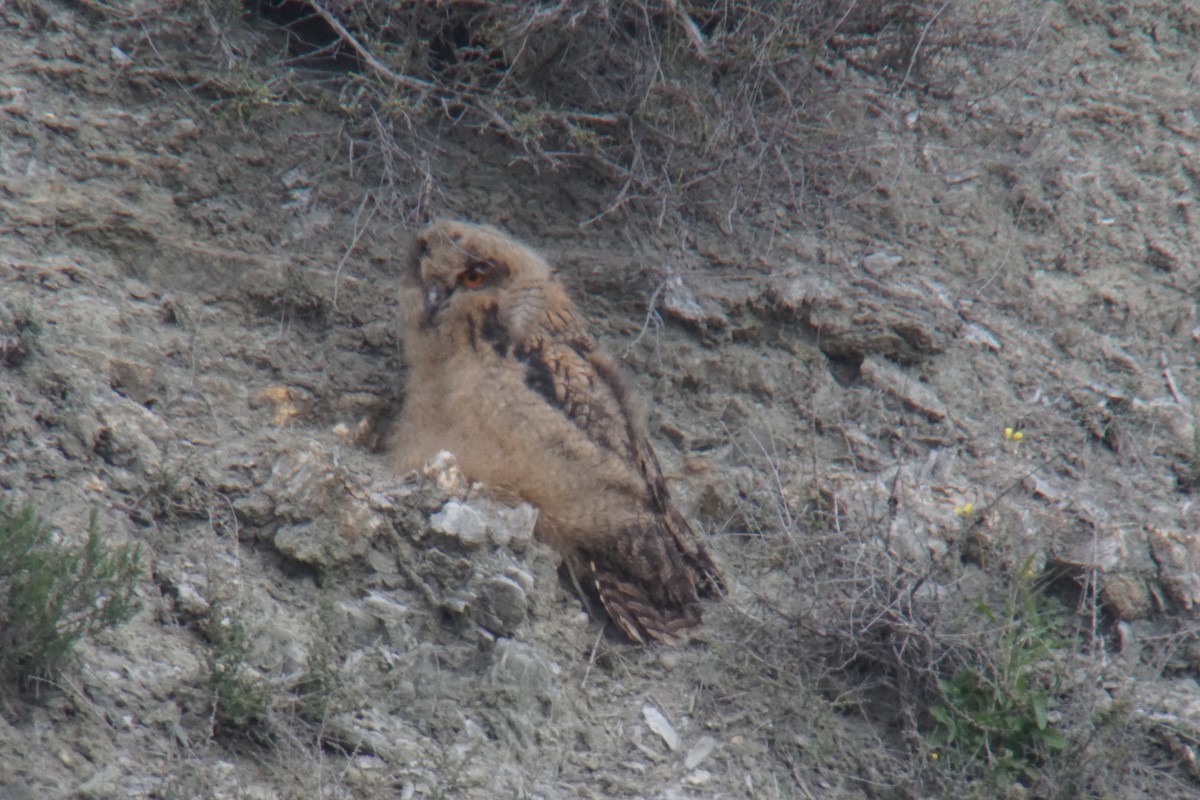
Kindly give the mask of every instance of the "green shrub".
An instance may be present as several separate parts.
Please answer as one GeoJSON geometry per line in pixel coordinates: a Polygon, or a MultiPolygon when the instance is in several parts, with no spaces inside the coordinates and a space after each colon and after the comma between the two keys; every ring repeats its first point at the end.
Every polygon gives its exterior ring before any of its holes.
{"type": "Polygon", "coordinates": [[[49,676],[62,667],[81,637],[124,623],[136,610],[134,591],[140,571],[140,548],[129,544],[111,550],[103,544],[98,532],[96,512],[92,513],[86,542],[79,548],[59,542],[49,527],[39,520],[31,505],[17,511],[0,501],[0,680],[7,682],[49,676]]]}
{"type": "Polygon", "coordinates": [[[325,600],[314,614],[314,628],[316,632],[308,647],[306,667],[301,679],[293,690],[298,699],[299,711],[303,717],[321,724],[328,718],[339,713],[364,708],[367,703],[341,668],[341,663],[336,645],[337,639],[336,609],[331,602],[325,600]]]}
{"type": "Polygon", "coordinates": [[[31,306],[13,309],[6,304],[0,302],[0,366],[19,367],[36,349],[38,340],[42,332],[42,326],[31,306]]]}
{"type": "Polygon", "coordinates": [[[1018,587],[1018,595],[998,615],[984,602],[975,607],[996,633],[989,646],[978,648],[977,659],[958,668],[951,677],[938,679],[941,698],[929,711],[938,724],[931,740],[967,759],[981,758],[1000,777],[1035,777],[1047,757],[1066,748],[1067,740],[1051,721],[1058,690],[1054,655],[1071,644],[1055,632],[1060,615],[1049,607],[1050,600],[1024,584],[1018,587]]]}
{"type": "Polygon", "coordinates": [[[241,615],[235,611],[214,606],[206,630],[209,646],[206,656],[213,707],[213,717],[218,726],[231,729],[244,730],[263,720],[271,704],[270,686],[248,664],[248,637],[241,615]]]}

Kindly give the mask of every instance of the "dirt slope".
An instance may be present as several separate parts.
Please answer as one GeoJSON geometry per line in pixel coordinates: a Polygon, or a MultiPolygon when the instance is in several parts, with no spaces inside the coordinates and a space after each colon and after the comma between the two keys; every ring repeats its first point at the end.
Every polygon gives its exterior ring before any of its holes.
{"type": "Polygon", "coordinates": [[[438,124],[413,136],[438,145],[426,177],[409,181],[339,109],[337,78],[280,67],[280,35],[232,8],[32,1],[0,5],[0,487],[9,498],[31,501],[68,541],[83,535],[93,508],[110,543],[139,542],[147,568],[136,618],[82,647],[80,664],[54,683],[0,700],[0,798],[508,797],[927,797],[955,785],[918,734],[932,723],[887,698],[906,673],[838,649],[866,630],[867,605],[830,610],[866,574],[836,574],[854,542],[865,564],[888,563],[915,605],[975,597],[996,574],[1020,570],[1053,577],[1089,647],[1061,668],[1090,682],[1089,697],[1061,710],[1074,738],[1059,773],[1070,797],[1192,797],[1198,792],[1195,609],[1200,600],[1200,514],[1193,499],[1200,462],[1193,398],[1200,397],[1199,227],[1198,11],[1194,3],[1015,5],[957,11],[1008,25],[988,59],[942,54],[943,83],[910,93],[834,59],[822,78],[846,87],[846,105],[830,110],[860,153],[846,193],[809,214],[764,206],[726,226],[615,215],[581,227],[612,204],[614,187],[513,163],[503,143],[438,124]],[[500,225],[547,253],[643,394],[663,465],[731,578],[731,596],[707,609],[709,641],[681,649],[632,648],[605,634],[558,578],[553,554],[530,539],[530,510],[495,508],[444,464],[423,477],[389,475],[373,445],[403,396],[393,283],[417,208],[500,225]],[[449,507],[485,521],[486,536],[446,520],[449,507]],[[1098,721],[1115,706],[1125,715],[1117,735],[1098,721]],[[249,723],[240,725],[226,691],[247,702],[249,723]],[[234,688],[213,684],[222,663],[233,663],[234,688]]]}

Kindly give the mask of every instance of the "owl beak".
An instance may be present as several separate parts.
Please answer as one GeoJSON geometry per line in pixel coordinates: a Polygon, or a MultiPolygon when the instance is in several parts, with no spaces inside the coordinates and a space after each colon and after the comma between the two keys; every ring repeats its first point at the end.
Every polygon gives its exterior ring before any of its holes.
{"type": "Polygon", "coordinates": [[[431,323],[444,306],[449,294],[445,288],[439,285],[436,285],[429,288],[426,292],[424,300],[425,319],[426,323],[431,323]]]}

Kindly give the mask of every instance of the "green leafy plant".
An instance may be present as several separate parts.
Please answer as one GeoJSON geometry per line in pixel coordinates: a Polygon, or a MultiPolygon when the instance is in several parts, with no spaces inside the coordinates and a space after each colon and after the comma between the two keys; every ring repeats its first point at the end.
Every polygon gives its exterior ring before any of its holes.
{"type": "Polygon", "coordinates": [[[214,606],[206,630],[209,646],[206,656],[213,707],[213,719],[217,726],[235,729],[246,729],[262,719],[269,708],[271,699],[270,688],[265,680],[252,670],[248,663],[248,643],[246,630],[240,615],[235,611],[214,606]]]}
{"type": "MultiPolygon", "coordinates": [[[[932,737],[933,744],[970,758],[981,758],[1002,777],[1017,776],[1034,777],[1047,756],[1065,748],[1068,741],[1052,722],[1056,693],[1055,653],[1069,643],[1054,632],[1059,618],[1043,594],[1034,590],[1025,578],[1018,584],[1016,597],[999,615],[983,602],[975,608],[997,632],[995,639],[977,651],[977,659],[959,668],[951,677],[938,679],[941,700],[929,709],[937,725],[932,737]]],[[[1023,575],[1031,574],[1027,563],[1023,575]]]]}
{"type": "Polygon", "coordinates": [[[95,511],[91,517],[87,538],[81,547],[73,547],[57,539],[50,527],[39,520],[33,507],[27,505],[19,511],[0,501],[0,679],[5,682],[50,676],[68,660],[73,648],[82,637],[117,625],[129,619],[138,607],[133,596],[140,570],[140,548],[131,544],[111,549],[101,541],[95,511]]]}

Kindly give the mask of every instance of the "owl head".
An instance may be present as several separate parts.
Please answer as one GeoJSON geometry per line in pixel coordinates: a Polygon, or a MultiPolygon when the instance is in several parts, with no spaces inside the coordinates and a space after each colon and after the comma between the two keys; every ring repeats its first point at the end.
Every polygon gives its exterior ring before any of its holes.
{"type": "Polygon", "coordinates": [[[563,293],[550,266],[534,251],[491,227],[455,221],[438,221],[419,232],[413,245],[404,281],[409,294],[406,304],[420,334],[453,333],[456,339],[466,338],[473,346],[483,339],[495,346],[521,343],[543,314],[548,303],[563,293]]]}

